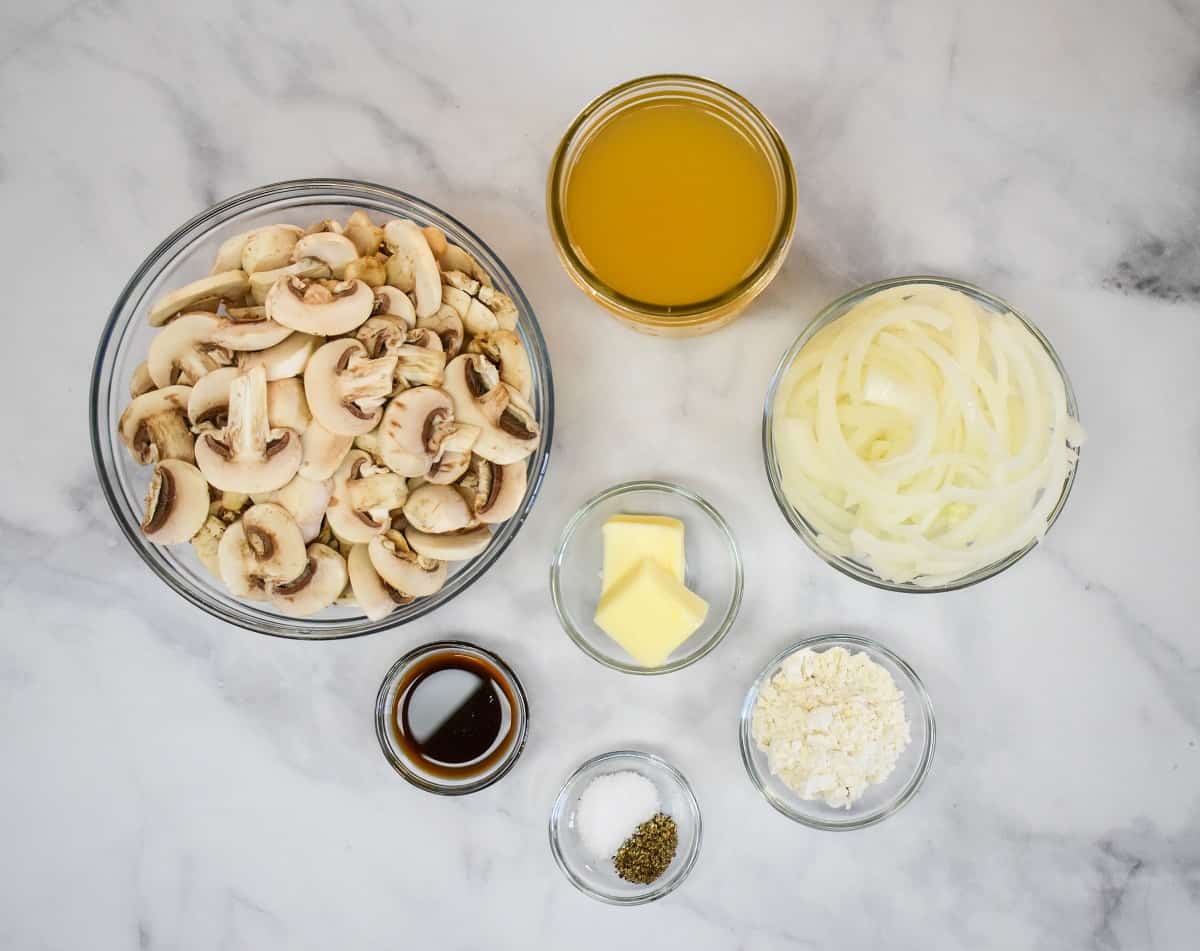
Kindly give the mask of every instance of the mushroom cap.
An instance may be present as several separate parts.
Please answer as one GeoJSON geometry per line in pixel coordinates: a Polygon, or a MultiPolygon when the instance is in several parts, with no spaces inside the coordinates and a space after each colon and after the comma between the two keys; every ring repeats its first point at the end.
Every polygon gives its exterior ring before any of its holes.
{"type": "Polygon", "coordinates": [[[231,269],[199,279],[173,291],[158,299],[151,307],[148,314],[148,320],[151,326],[162,326],[177,314],[187,310],[197,309],[206,304],[213,304],[225,301],[240,303],[249,289],[248,275],[240,269],[231,269]]]}
{"type": "Polygon", "coordinates": [[[265,493],[258,494],[253,498],[256,503],[273,502],[283,506],[293,517],[300,529],[305,542],[312,542],[320,533],[326,510],[333,493],[333,483],[331,479],[312,481],[298,474],[281,488],[265,493]]]}
{"type": "Polygon", "coordinates": [[[445,427],[453,421],[455,404],[449,393],[439,388],[424,386],[402,391],[392,399],[384,412],[380,423],[378,445],[380,459],[396,473],[408,477],[424,476],[439,456],[445,427]]]}
{"type": "Polygon", "coordinates": [[[447,243],[445,248],[438,256],[440,265],[444,271],[457,271],[465,273],[484,286],[490,287],[492,283],[491,278],[478,263],[474,257],[457,245],[447,243]]]}
{"type": "MultiPolygon", "coordinates": [[[[411,271],[416,303],[415,309],[418,317],[433,315],[441,304],[442,286],[438,265],[426,237],[415,223],[406,219],[393,219],[384,226],[384,239],[392,253],[392,257],[407,264],[411,271]]],[[[391,276],[391,263],[389,259],[389,279],[391,276]]]]}
{"type": "Polygon", "coordinates": [[[286,582],[297,578],[307,565],[307,555],[300,529],[290,514],[280,504],[268,502],[251,506],[222,536],[218,549],[218,560],[221,577],[235,597],[262,597],[269,585],[286,582]]]}
{"type": "Polygon", "coordinates": [[[301,437],[302,460],[298,473],[309,480],[319,481],[333,477],[354,443],[354,437],[331,433],[317,421],[313,419],[301,437]]]}
{"type": "Polygon", "coordinates": [[[304,388],[310,412],[327,430],[344,435],[356,436],[369,432],[379,424],[382,413],[382,404],[392,391],[396,358],[392,356],[371,359],[361,341],[344,338],[325,343],[311,358],[304,372],[304,388]]]}
{"type": "Polygon", "coordinates": [[[409,604],[414,600],[413,596],[404,594],[391,587],[378,574],[371,561],[367,545],[352,545],[347,558],[349,580],[354,597],[368,618],[375,620],[385,617],[398,607],[409,604]]]}
{"type": "Polygon", "coordinates": [[[142,529],[147,539],[160,544],[175,544],[190,541],[200,530],[209,515],[209,499],[208,484],[200,470],[190,463],[176,459],[162,460],[156,465],[147,491],[142,529]]]}
{"type": "Polygon", "coordinates": [[[441,452],[439,457],[430,467],[424,478],[429,482],[435,484],[448,484],[458,481],[467,471],[473,457],[471,451],[481,431],[479,427],[469,424],[456,422],[451,424],[441,444],[441,452]]]}
{"type": "Polygon", "coordinates": [[[272,270],[285,266],[293,260],[292,253],[299,239],[298,229],[284,225],[274,225],[256,229],[248,235],[243,245],[241,257],[241,268],[248,274],[272,270]]]}
{"type": "Polygon", "coordinates": [[[417,597],[423,597],[436,593],[444,585],[447,575],[446,562],[424,558],[413,551],[400,531],[389,530],[383,534],[375,536],[368,544],[368,552],[372,565],[383,581],[400,593],[417,597]]]}
{"type": "Polygon", "coordinates": [[[295,578],[287,582],[271,584],[267,591],[272,606],[283,613],[293,616],[310,616],[332,605],[340,596],[347,583],[348,574],[346,561],[334,549],[319,543],[312,543],[307,548],[307,562],[303,571],[295,578]]]}
{"type": "Polygon", "coordinates": [[[461,318],[449,305],[443,305],[433,316],[424,318],[418,318],[417,327],[431,329],[438,335],[446,354],[447,360],[451,360],[460,354],[465,336],[465,329],[461,318]]]}
{"type": "Polygon", "coordinates": [[[240,268],[244,249],[250,238],[257,233],[268,228],[280,228],[289,229],[299,236],[302,230],[299,226],[283,224],[276,224],[253,229],[233,235],[223,241],[219,247],[210,273],[215,274],[226,271],[240,268]]]}
{"type": "Polygon", "coordinates": [[[525,400],[532,396],[533,373],[528,356],[518,334],[507,330],[495,330],[489,333],[474,337],[468,346],[469,352],[482,354],[498,366],[501,380],[514,388],[525,400]]]}
{"type": "Polygon", "coordinates": [[[396,287],[385,285],[375,289],[374,294],[375,299],[372,311],[372,316],[387,316],[399,318],[406,324],[409,329],[415,327],[418,319],[412,301],[408,295],[396,287]]]}
{"type": "Polygon", "coordinates": [[[471,526],[474,521],[473,512],[462,494],[453,485],[426,484],[419,487],[410,494],[402,509],[409,525],[421,532],[432,534],[457,531],[471,526]]]}
{"type": "Polygon", "coordinates": [[[118,423],[119,436],[136,462],[145,465],[168,459],[179,459],[194,463],[194,439],[187,422],[187,406],[192,387],[176,385],[150,391],[134,399],[123,412],[118,423]]]}
{"type": "Polygon", "coordinates": [[[414,551],[427,558],[445,561],[461,561],[473,558],[485,551],[491,540],[491,531],[485,524],[472,528],[455,532],[433,534],[424,532],[410,526],[405,531],[405,537],[414,551]]]}
{"type": "Polygon", "coordinates": [[[143,361],[134,370],[130,380],[129,391],[131,398],[136,398],[157,388],[150,375],[147,361],[143,361]]]}
{"type": "Polygon", "coordinates": [[[262,271],[249,276],[249,296],[255,305],[264,305],[267,294],[277,281],[282,278],[294,275],[306,279],[324,279],[332,276],[328,266],[321,261],[310,258],[305,258],[282,267],[267,271],[262,271]]]}
{"type": "Polygon", "coordinates": [[[363,209],[358,209],[350,214],[343,228],[344,235],[353,242],[358,254],[362,256],[373,254],[379,251],[384,242],[383,228],[373,223],[369,215],[363,209]]]}
{"type": "Polygon", "coordinates": [[[369,286],[361,281],[346,281],[335,284],[332,288],[293,275],[279,280],[268,291],[265,302],[267,315],[280,324],[302,332],[323,336],[334,336],[352,331],[368,318],[374,305],[374,295],[369,286]]]}
{"type": "Polygon", "coordinates": [[[271,491],[282,487],[296,474],[302,460],[301,438],[292,430],[270,427],[267,408],[265,371],[259,366],[233,379],[230,384],[228,416],[225,427],[218,431],[204,433],[196,443],[195,461],[211,485],[220,490],[251,494],[271,491]]]}
{"type": "Polygon", "coordinates": [[[202,312],[183,314],[175,319],[156,334],[149,347],[147,362],[150,375],[157,388],[177,384],[192,385],[212,370],[233,364],[232,354],[211,342],[213,332],[220,326],[222,319],[212,314],[202,312]]]}
{"type": "Polygon", "coordinates": [[[291,329],[283,326],[266,317],[265,306],[255,306],[242,308],[228,308],[225,318],[220,318],[210,337],[211,342],[231,351],[254,351],[263,350],[281,343],[292,333],[291,329]]]}
{"type": "Polygon", "coordinates": [[[518,392],[499,378],[499,371],[485,356],[467,353],[450,362],[446,370],[445,389],[453,396],[456,418],[480,427],[481,431],[473,449],[476,454],[501,465],[517,462],[529,456],[539,444],[540,432],[532,408],[518,392]]]}
{"type": "Polygon", "coordinates": [[[473,487],[473,511],[477,520],[485,524],[495,524],[507,520],[515,514],[524,498],[527,486],[527,467],[524,461],[505,465],[498,465],[476,456],[477,462],[473,462],[472,467],[480,473],[473,487]]]}
{"type": "Polygon", "coordinates": [[[293,254],[295,260],[310,258],[322,261],[330,270],[334,278],[341,280],[348,265],[359,257],[359,252],[353,241],[344,235],[326,231],[305,235],[295,244],[293,254]]]}
{"type": "Polygon", "coordinates": [[[540,439],[540,429],[531,406],[513,389],[506,384],[501,384],[508,392],[507,405],[495,425],[484,426],[474,448],[475,453],[497,464],[506,465],[518,462],[528,457],[538,446],[540,439]]]}
{"type": "Polygon", "coordinates": [[[203,377],[191,388],[187,408],[188,417],[194,432],[199,432],[203,429],[223,429],[227,423],[230,388],[233,380],[242,373],[238,367],[225,367],[213,371],[203,377]]]}
{"type": "Polygon", "coordinates": [[[265,367],[268,382],[298,376],[302,374],[309,360],[321,342],[321,338],[303,333],[290,333],[282,342],[264,350],[240,353],[238,358],[240,366],[245,372],[257,366],[265,367]]]}
{"type": "Polygon", "coordinates": [[[267,382],[267,395],[268,418],[272,428],[290,428],[302,437],[312,420],[305,396],[302,379],[292,377],[267,382]]]}
{"type": "Polygon", "coordinates": [[[350,484],[357,479],[364,468],[372,465],[371,457],[363,450],[351,449],[333,477],[333,489],[325,514],[326,519],[336,538],[350,544],[365,544],[388,528],[388,508],[382,507],[368,510],[355,508],[351,499],[350,484]]]}

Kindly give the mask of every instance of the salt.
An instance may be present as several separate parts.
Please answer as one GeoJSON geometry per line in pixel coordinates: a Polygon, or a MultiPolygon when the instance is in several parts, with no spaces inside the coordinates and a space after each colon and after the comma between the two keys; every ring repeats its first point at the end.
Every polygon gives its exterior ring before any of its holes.
{"type": "Polygon", "coordinates": [[[636,772],[623,771],[599,776],[591,781],[580,797],[576,811],[576,828],[586,849],[598,858],[611,858],[625,841],[634,833],[640,824],[652,818],[661,808],[657,789],[653,782],[636,772]]]}

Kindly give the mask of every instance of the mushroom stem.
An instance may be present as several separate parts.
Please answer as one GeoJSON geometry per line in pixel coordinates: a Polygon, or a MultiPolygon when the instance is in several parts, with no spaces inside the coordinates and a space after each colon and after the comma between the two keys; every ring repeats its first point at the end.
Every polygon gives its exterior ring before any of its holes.
{"type": "Polygon", "coordinates": [[[262,367],[255,367],[247,373],[236,378],[231,382],[226,433],[235,456],[241,458],[260,458],[266,454],[270,428],[267,409],[267,395],[266,372],[262,367]]]}
{"type": "Polygon", "coordinates": [[[347,368],[339,373],[339,383],[343,398],[346,402],[359,402],[365,410],[377,408],[391,393],[393,388],[393,377],[397,361],[396,355],[392,355],[371,359],[364,359],[351,355],[347,368]]]}

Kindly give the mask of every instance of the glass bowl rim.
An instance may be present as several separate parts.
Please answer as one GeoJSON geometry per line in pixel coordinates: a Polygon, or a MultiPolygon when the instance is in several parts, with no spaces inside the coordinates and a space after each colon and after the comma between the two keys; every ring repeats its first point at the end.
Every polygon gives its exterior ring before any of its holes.
{"type": "Polygon", "coordinates": [[[639,676],[653,676],[670,673],[686,668],[711,653],[725,638],[739,614],[744,592],[744,571],[742,557],[735,538],[728,524],[712,504],[696,493],[676,483],[657,480],[634,480],[615,485],[588,499],[566,523],[554,552],[550,570],[550,583],[552,599],[561,627],[576,646],[594,660],[611,669],[639,676]],[[605,656],[590,645],[570,618],[563,602],[560,574],[566,549],[583,519],[594,509],[605,501],[638,491],[661,492],[684,499],[697,507],[715,523],[722,535],[734,566],[734,585],[729,607],[719,627],[696,652],[660,667],[644,668],[605,656]]]}
{"type": "Polygon", "coordinates": [[[660,756],[646,751],[631,749],[621,749],[599,754],[586,760],[564,780],[551,808],[548,827],[550,849],[556,864],[573,886],[582,893],[604,903],[620,906],[632,906],[650,903],[671,894],[687,879],[697,862],[703,838],[702,812],[692,786],[683,773],[660,756]],[[695,834],[683,864],[670,880],[656,887],[644,886],[648,890],[629,897],[611,896],[595,891],[569,868],[557,832],[558,821],[567,805],[567,791],[585,772],[618,758],[631,758],[650,764],[673,780],[682,792],[695,826],[695,834]]]}
{"type": "Polygon", "coordinates": [[[528,737],[529,715],[528,698],[522,683],[511,667],[497,653],[466,641],[456,640],[441,640],[420,645],[407,652],[389,668],[382,681],[376,698],[375,711],[375,732],[385,759],[399,775],[416,788],[435,795],[454,797],[472,794],[493,785],[509,773],[524,750],[528,737]],[[518,724],[512,748],[494,770],[471,782],[458,786],[444,786],[425,778],[409,768],[404,759],[393,752],[387,736],[388,705],[387,701],[393,684],[406,669],[424,657],[440,651],[456,651],[479,655],[497,666],[508,678],[517,699],[517,710],[513,710],[513,722],[518,724]]]}
{"type": "Polygon", "coordinates": [[[774,437],[774,409],[779,386],[796,356],[815,334],[872,294],[906,284],[933,284],[963,293],[1013,315],[1028,329],[1042,346],[1062,379],[1069,417],[1081,422],[1076,395],[1065,365],[1049,340],[1031,320],[1004,299],[972,283],[941,275],[909,275],[875,281],[845,293],[821,309],[806,325],[782,356],[771,376],[763,409],[761,438],[764,466],[775,501],[791,528],[823,562],[848,577],[884,591],[908,594],[933,594],[961,590],[990,579],[1017,563],[1043,541],[1065,507],[1075,482],[1082,447],[1076,447],[1076,457],[1065,480],[1060,495],[1041,536],[1006,556],[946,584],[921,586],[908,582],[892,582],[880,577],[847,558],[828,552],[820,546],[815,533],[787,499],[783,491],[774,437]]]}
{"type": "Polygon", "coordinates": [[[648,328],[675,330],[702,326],[762,292],[781,266],[793,239],[798,210],[798,190],[795,168],[785,141],[771,120],[746,97],[729,87],[708,77],[685,73],[658,73],[635,77],[600,93],[585,105],[567,127],[552,157],[547,180],[547,214],[552,238],[559,256],[572,279],[609,310],[648,328]],[[728,100],[762,128],[769,152],[780,165],[783,173],[780,222],[761,261],[749,274],[731,288],[714,297],[687,305],[665,306],[641,301],[623,294],[606,283],[585,264],[572,246],[559,193],[567,178],[566,156],[585,124],[607,106],[627,93],[665,83],[698,86],[728,100]]]}
{"type": "Polygon", "coordinates": [[[923,785],[931,769],[936,746],[936,718],[931,698],[921,678],[907,662],[888,647],[868,637],[852,634],[820,634],[802,639],[776,654],[760,671],[746,692],[739,715],[739,748],[743,764],[751,783],[774,809],[797,823],[823,831],[853,831],[877,824],[895,813],[912,800],[923,785]],[[756,745],[751,734],[752,714],[761,688],[786,658],[802,649],[830,648],[838,646],[853,648],[885,658],[903,672],[926,725],[925,742],[920,761],[912,777],[891,802],[857,819],[843,822],[831,822],[802,814],[768,790],[753,761],[756,745]]]}
{"type": "MultiPolygon", "coordinates": [[[[149,252],[122,287],[99,334],[89,380],[89,437],[95,469],[104,498],[122,534],[150,571],[178,595],[213,618],[257,634],[294,640],[317,641],[346,639],[376,633],[413,622],[462,595],[494,566],[524,525],[540,493],[551,458],[555,408],[553,374],[548,347],[535,312],[525,292],[501,257],[470,227],[435,204],[404,191],[357,179],[315,177],[279,181],[239,192],[205,208],[174,229],[149,252]],[[315,198],[334,206],[350,198],[411,206],[435,221],[444,220],[481,248],[497,263],[503,281],[511,290],[522,315],[522,324],[545,369],[545,418],[541,420],[542,440],[532,458],[542,458],[530,477],[525,499],[511,521],[516,523],[511,533],[476,557],[485,559],[474,575],[446,600],[438,600],[438,594],[420,600],[402,619],[392,615],[373,621],[363,616],[338,620],[340,626],[326,633],[305,628],[309,619],[278,616],[267,624],[210,602],[207,593],[153,560],[124,516],[125,502],[106,470],[101,433],[107,406],[102,406],[101,385],[108,363],[116,359],[114,339],[122,312],[147,277],[171,262],[165,258],[179,242],[203,237],[210,229],[289,198],[315,198]],[[357,625],[357,629],[343,630],[344,625],[357,625]]],[[[139,318],[137,313],[131,313],[126,324],[139,318]]]]}

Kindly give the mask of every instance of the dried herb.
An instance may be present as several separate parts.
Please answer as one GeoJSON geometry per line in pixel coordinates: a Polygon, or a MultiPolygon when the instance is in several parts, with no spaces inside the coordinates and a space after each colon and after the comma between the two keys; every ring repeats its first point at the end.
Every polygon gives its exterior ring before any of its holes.
{"type": "Polygon", "coordinates": [[[671,864],[678,846],[678,831],[675,821],[665,814],[659,813],[640,825],[618,850],[613,860],[618,875],[623,879],[635,884],[650,884],[659,878],[671,864]]]}

